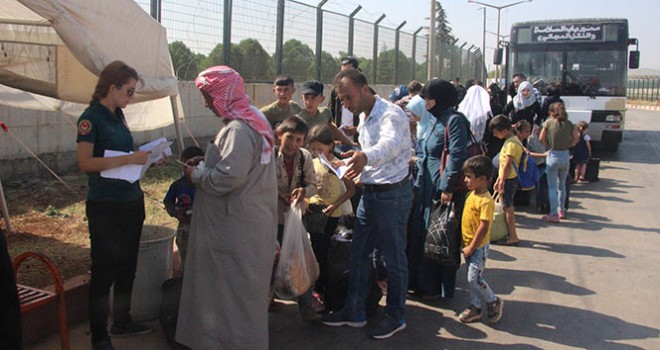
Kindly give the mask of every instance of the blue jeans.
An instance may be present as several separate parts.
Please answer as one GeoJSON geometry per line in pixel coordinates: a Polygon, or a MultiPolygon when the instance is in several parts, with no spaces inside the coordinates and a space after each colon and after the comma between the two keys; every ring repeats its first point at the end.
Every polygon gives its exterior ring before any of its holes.
{"type": "Polygon", "coordinates": [[[368,290],[368,278],[372,263],[369,256],[373,251],[377,242],[381,242],[381,246],[386,266],[388,285],[385,313],[399,321],[404,321],[404,312],[408,283],[408,264],[406,256],[407,221],[412,205],[412,192],[410,184],[406,183],[398,188],[382,192],[372,192],[364,190],[357,210],[353,236],[350,249],[350,271],[348,285],[348,293],[344,310],[346,316],[354,320],[366,320],[365,302],[368,290]]]}
{"type": "Polygon", "coordinates": [[[549,151],[546,162],[546,170],[548,186],[548,191],[550,207],[550,215],[557,215],[559,210],[564,211],[566,210],[565,205],[567,192],[566,191],[566,179],[568,175],[570,164],[570,154],[568,150],[562,151],[549,151]]]}
{"type": "Polygon", "coordinates": [[[483,247],[475,249],[473,253],[467,259],[468,266],[467,273],[467,278],[470,288],[470,300],[471,304],[478,308],[481,308],[481,299],[485,299],[489,303],[496,301],[497,298],[483,277],[488,253],[489,246],[488,244],[483,247]]]}

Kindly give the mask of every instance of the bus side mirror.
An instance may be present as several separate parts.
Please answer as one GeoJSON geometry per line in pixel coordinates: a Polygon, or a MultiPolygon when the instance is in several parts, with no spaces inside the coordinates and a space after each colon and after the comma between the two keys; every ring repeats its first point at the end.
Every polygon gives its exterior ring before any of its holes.
{"type": "Polygon", "coordinates": [[[502,48],[498,48],[494,50],[493,63],[495,65],[501,65],[502,63],[503,57],[503,53],[504,49],[502,48]]]}
{"type": "Polygon", "coordinates": [[[630,51],[629,56],[629,68],[631,69],[635,69],[639,68],[640,52],[637,50],[633,50],[635,51],[630,51]]]}

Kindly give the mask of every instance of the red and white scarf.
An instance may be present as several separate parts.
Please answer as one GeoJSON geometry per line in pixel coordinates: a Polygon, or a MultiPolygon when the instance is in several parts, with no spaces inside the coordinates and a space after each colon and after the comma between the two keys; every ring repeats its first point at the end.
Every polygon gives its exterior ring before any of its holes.
{"type": "Polygon", "coordinates": [[[200,72],[195,82],[198,89],[210,95],[213,99],[213,105],[221,118],[232,119],[241,119],[262,136],[264,140],[261,155],[261,164],[267,164],[270,160],[273,153],[274,138],[272,130],[269,123],[264,115],[255,108],[251,108],[250,99],[245,93],[243,79],[233,68],[226,66],[214,66],[200,72]]]}

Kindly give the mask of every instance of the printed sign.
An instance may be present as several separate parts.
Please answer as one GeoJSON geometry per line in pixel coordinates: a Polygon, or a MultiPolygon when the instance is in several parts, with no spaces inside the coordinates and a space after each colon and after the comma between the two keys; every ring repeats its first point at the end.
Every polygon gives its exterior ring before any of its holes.
{"type": "Polygon", "coordinates": [[[532,41],[535,42],[562,42],[585,41],[601,41],[603,36],[601,25],[585,24],[576,24],[578,25],[542,26],[533,26],[532,41]]]}

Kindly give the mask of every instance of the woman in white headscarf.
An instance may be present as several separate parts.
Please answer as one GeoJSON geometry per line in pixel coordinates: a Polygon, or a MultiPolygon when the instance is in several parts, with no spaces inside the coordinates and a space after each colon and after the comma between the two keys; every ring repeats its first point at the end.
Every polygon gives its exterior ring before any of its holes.
{"type": "Polygon", "coordinates": [[[488,119],[491,115],[490,96],[487,90],[478,85],[472,85],[467,91],[466,95],[459,105],[458,111],[464,114],[470,122],[470,128],[477,141],[480,142],[483,140],[486,129],[488,119]]]}
{"type": "Polygon", "coordinates": [[[540,125],[541,121],[541,107],[533,93],[534,88],[530,82],[525,81],[520,83],[516,94],[513,98],[512,101],[507,104],[505,108],[505,114],[509,116],[512,124],[516,124],[519,120],[527,120],[532,125],[540,125]]]}

